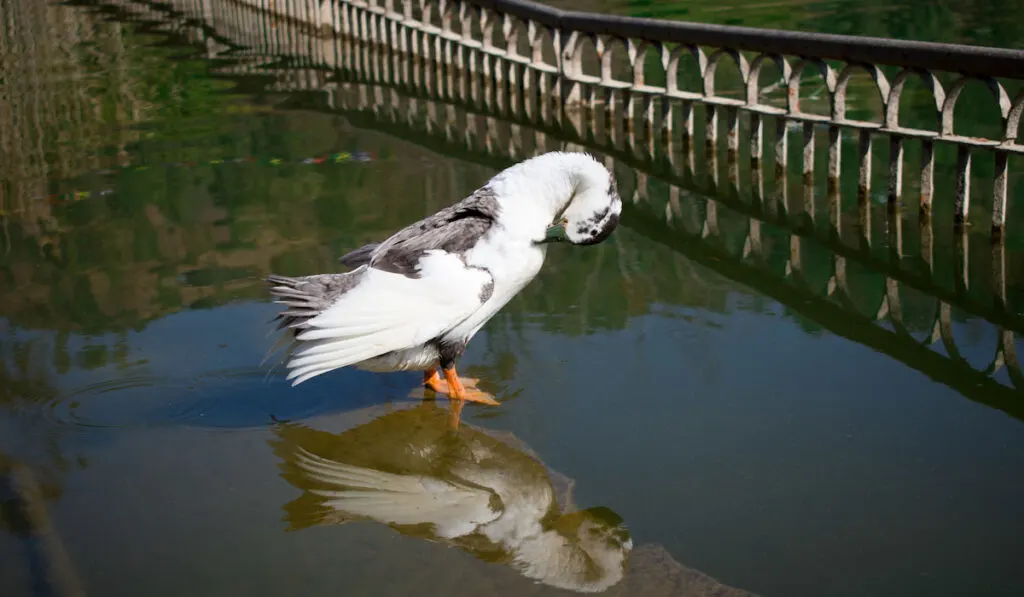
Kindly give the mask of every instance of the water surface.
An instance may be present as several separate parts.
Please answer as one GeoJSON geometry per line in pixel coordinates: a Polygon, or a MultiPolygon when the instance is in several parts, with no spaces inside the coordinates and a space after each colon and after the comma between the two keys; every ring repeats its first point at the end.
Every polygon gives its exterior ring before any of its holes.
{"type": "MultiPolygon", "coordinates": [[[[261,361],[272,342],[268,322],[276,312],[259,278],[271,272],[292,275],[337,271],[336,257],[465,196],[498,171],[495,162],[449,151],[417,134],[328,108],[319,94],[270,91],[272,76],[218,75],[238,57],[216,56],[118,12],[16,1],[3,30],[5,59],[22,52],[0,93],[5,136],[3,255],[0,264],[0,584],[4,596],[71,593],[95,595],[468,594],[568,594],[525,577],[500,552],[478,542],[444,546],[422,528],[393,528],[371,521],[324,520],[291,472],[298,446],[336,460],[403,474],[423,472],[394,454],[402,444],[460,453],[434,434],[448,407],[408,398],[420,376],[338,371],[293,388],[261,361]],[[46,30],[58,42],[54,49],[28,42],[46,30]]],[[[502,401],[500,408],[465,407],[460,445],[490,445],[494,471],[529,471],[530,483],[549,484],[563,518],[551,528],[572,534],[584,509],[600,508],[600,521],[620,516],[634,545],[626,576],[608,594],[849,595],[1019,595],[1024,588],[1024,431],[1017,387],[1005,366],[986,375],[1001,328],[981,315],[995,311],[988,287],[988,246],[972,244],[973,297],[951,307],[958,362],[941,342],[909,346],[875,317],[885,276],[852,259],[847,274],[858,293],[845,303],[826,292],[836,248],[807,238],[796,248],[804,266],[794,270],[792,243],[784,230],[765,224],[765,260],[754,267],[740,258],[746,216],[715,198],[685,196],[687,204],[717,210],[722,235],[666,225],[632,204],[619,231],[599,247],[553,247],[542,275],[478,334],[461,365],[502,401]]],[[[931,335],[939,301],[924,291],[902,288],[905,327],[919,340],[931,335]]],[[[1010,254],[1005,322],[1019,330],[1020,258],[1010,254]]],[[[935,288],[953,287],[953,272],[936,271],[935,288]]],[[[767,12],[786,19],[787,10],[751,9],[748,22],[767,12]]],[[[636,185],[623,173],[624,194],[636,185]]]]}

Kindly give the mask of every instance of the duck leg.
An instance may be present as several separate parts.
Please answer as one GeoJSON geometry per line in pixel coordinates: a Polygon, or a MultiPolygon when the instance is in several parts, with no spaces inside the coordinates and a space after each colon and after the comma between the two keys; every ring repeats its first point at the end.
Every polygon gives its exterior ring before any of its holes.
{"type": "Polygon", "coordinates": [[[490,405],[501,405],[490,394],[476,388],[476,384],[478,380],[470,378],[464,380],[459,377],[453,364],[450,368],[443,369],[448,388],[448,395],[450,400],[459,400],[473,402],[490,405]]]}
{"type": "MultiPolygon", "coordinates": [[[[423,387],[434,392],[448,395],[450,400],[467,401],[490,405],[499,405],[492,395],[477,388],[478,378],[463,378],[458,375],[454,366],[443,370],[445,379],[441,378],[436,367],[424,371],[423,380],[423,387]]],[[[414,390],[409,397],[425,398],[421,391],[414,390]]]]}
{"type": "Polygon", "coordinates": [[[447,383],[441,379],[436,368],[432,367],[431,369],[424,371],[424,379],[423,386],[438,393],[448,393],[448,388],[447,383]]]}
{"type": "MultiPolygon", "coordinates": [[[[409,398],[428,399],[433,399],[433,395],[429,392],[448,395],[449,391],[449,384],[438,374],[438,369],[436,367],[424,370],[423,377],[423,383],[422,387],[414,389],[409,394],[409,398]]],[[[470,381],[464,379],[464,383],[470,381]]]]}

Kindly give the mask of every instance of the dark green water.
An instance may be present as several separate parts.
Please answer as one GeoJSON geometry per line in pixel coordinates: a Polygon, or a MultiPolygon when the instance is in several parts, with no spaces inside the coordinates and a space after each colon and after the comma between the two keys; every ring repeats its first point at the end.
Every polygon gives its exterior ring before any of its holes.
{"type": "MultiPolygon", "coordinates": [[[[260,362],[271,343],[268,322],[276,312],[258,278],[272,272],[294,275],[337,270],[336,257],[468,194],[496,172],[496,162],[363,117],[329,112],[316,94],[270,92],[270,77],[218,76],[228,58],[207,58],[191,44],[114,13],[15,1],[5,7],[0,88],[3,222],[0,280],[0,595],[181,595],[529,595],[567,592],[531,582],[480,541],[444,546],[422,527],[395,529],[368,520],[328,525],[292,473],[296,449],[397,473],[451,472],[466,446],[493,450],[488,470],[541,487],[549,483],[565,511],[604,506],[622,518],[635,545],[626,577],[608,595],[1018,595],[1024,592],[1024,399],[1003,367],[992,375],[970,371],[938,341],[925,348],[900,340],[888,322],[873,323],[886,282],[880,272],[851,258],[847,273],[857,293],[847,302],[827,297],[835,247],[806,239],[798,250],[804,269],[793,274],[790,237],[766,223],[767,258],[756,267],[741,259],[745,219],[724,199],[718,207],[719,238],[667,227],[650,213],[630,205],[618,233],[596,248],[554,248],[541,276],[477,335],[462,364],[502,401],[500,408],[465,407],[461,435],[445,439],[446,406],[409,399],[419,375],[338,371],[294,388],[260,362]],[[395,454],[404,446],[441,457],[411,462],[395,454]]],[[[988,286],[988,246],[971,241],[971,289],[950,320],[960,358],[981,371],[992,361],[1000,324],[1020,330],[1021,261],[1015,252],[1008,257],[1009,306],[996,313],[988,286]]],[[[919,340],[930,335],[939,301],[923,289],[903,288],[904,322],[919,340]]],[[[937,270],[932,285],[939,291],[953,286],[951,270],[937,270]]],[[[916,24],[912,2],[886,12],[916,24]]],[[[577,520],[568,515],[553,527],[569,533],[577,520]]],[[[816,3],[809,9],[840,11],[845,3],[816,3]]],[[[716,200],[686,196],[706,211],[716,200]]],[[[789,12],[749,7],[754,16],[789,12]]]]}

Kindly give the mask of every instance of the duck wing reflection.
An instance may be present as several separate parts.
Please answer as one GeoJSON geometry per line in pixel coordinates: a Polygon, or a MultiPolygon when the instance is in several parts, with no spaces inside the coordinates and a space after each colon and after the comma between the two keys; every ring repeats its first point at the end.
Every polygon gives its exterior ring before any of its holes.
{"type": "Polygon", "coordinates": [[[559,506],[550,473],[539,460],[483,431],[466,425],[452,427],[449,412],[430,403],[390,413],[338,434],[291,424],[279,426],[273,448],[282,460],[283,477],[304,493],[284,507],[291,529],[369,519],[388,526],[403,534],[456,546],[482,560],[507,564],[524,576],[552,586],[583,592],[601,591],[621,581],[632,543],[621,518],[606,508],[566,511],[559,506]]]}
{"type": "Polygon", "coordinates": [[[398,475],[361,467],[347,465],[316,456],[300,447],[296,456],[296,463],[304,469],[312,480],[334,489],[312,489],[311,493],[324,497],[324,506],[358,517],[370,519],[384,524],[405,525],[431,524],[439,537],[451,539],[472,533],[479,525],[494,521],[501,512],[491,506],[493,493],[483,489],[420,475],[398,475]]]}

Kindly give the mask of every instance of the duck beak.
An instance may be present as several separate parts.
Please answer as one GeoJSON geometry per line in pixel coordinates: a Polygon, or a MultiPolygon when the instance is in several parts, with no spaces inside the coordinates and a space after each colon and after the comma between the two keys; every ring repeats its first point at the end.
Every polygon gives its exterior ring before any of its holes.
{"type": "Polygon", "coordinates": [[[568,240],[565,231],[565,222],[564,220],[547,228],[544,239],[541,243],[561,242],[568,240]]]}

